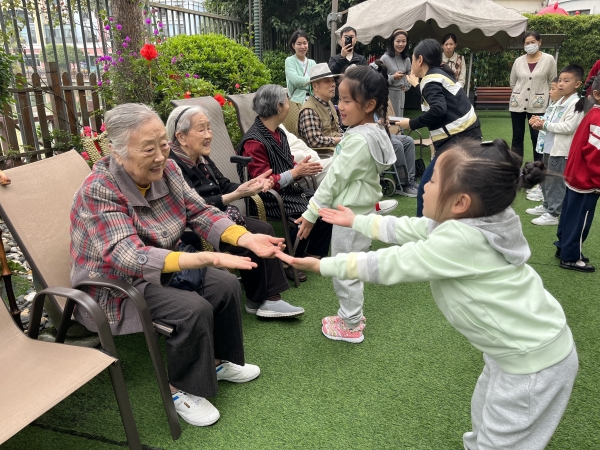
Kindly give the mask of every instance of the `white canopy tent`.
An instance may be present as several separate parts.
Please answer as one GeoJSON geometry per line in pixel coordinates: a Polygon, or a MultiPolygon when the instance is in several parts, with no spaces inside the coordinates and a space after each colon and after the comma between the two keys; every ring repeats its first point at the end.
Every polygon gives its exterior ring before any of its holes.
{"type": "MultiPolygon", "coordinates": [[[[466,47],[474,51],[486,50],[492,52],[507,48],[511,39],[521,35],[526,31],[527,18],[515,11],[499,5],[489,0],[369,0],[347,9],[347,22],[339,27],[336,33],[339,38],[339,30],[349,25],[357,30],[357,41],[367,45],[377,36],[387,39],[397,27],[409,32],[411,43],[424,38],[432,38],[440,41],[446,33],[454,33],[457,37],[459,49],[466,47]]],[[[467,93],[470,85],[472,58],[472,52],[467,87],[467,93]]]]}

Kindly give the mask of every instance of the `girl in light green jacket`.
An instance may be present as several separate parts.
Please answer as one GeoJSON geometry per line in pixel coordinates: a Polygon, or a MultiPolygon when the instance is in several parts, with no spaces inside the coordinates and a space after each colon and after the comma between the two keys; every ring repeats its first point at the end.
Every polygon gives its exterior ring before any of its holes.
{"type": "Polygon", "coordinates": [[[310,79],[310,68],[316,64],[315,61],[307,57],[309,46],[308,36],[306,32],[302,30],[297,30],[292,35],[289,43],[290,47],[294,54],[285,59],[285,67],[286,81],[289,99],[294,102],[302,104],[309,93],[310,87],[308,83],[310,79]]]}
{"type": "Polygon", "coordinates": [[[340,254],[320,261],[312,258],[297,259],[281,254],[277,256],[299,269],[316,271],[325,276],[366,281],[388,285],[406,282],[430,281],[433,297],[437,305],[450,324],[483,353],[485,365],[476,385],[471,404],[472,430],[463,435],[464,448],[469,450],[488,449],[545,449],[566,408],[578,369],[578,359],[572,335],[560,304],[544,287],[540,276],[526,263],[531,253],[522,232],[520,219],[510,207],[519,189],[539,183],[544,177],[543,162],[527,163],[521,174],[519,157],[500,139],[488,146],[473,140],[463,140],[440,155],[429,183],[425,185],[423,218],[361,216],[344,207],[318,211],[324,220],[338,226],[348,227],[369,237],[396,245],[373,252],[340,254]]]}

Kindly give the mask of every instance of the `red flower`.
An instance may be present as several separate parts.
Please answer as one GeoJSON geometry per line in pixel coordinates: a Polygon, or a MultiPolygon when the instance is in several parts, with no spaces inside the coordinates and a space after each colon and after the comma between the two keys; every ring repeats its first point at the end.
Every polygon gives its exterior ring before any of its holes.
{"type": "Polygon", "coordinates": [[[214,99],[220,104],[221,108],[226,102],[225,98],[222,95],[218,94],[214,96],[214,99]]]}
{"type": "Polygon", "coordinates": [[[238,89],[240,89],[241,85],[240,87],[240,84],[235,84],[235,88],[238,89]]]}
{"type": "Polygon", "coordinates": [[[192,98],[191,92],[190,91],[186,91],[184,95],[184,98],[187,99],[192,98]]]}
{"type": "Polygon", "coordinates": [[[151,61],[157,57],[158,53],[155,46],[153,44],[149,44],[147,43],[142,47],[140,51],[140,55],[146,59],[146,60],[151,61]]]}
{"type": "Polygon", "coordinates": [[[81,152],[81,156],[82,156],[84,160],[88,160],[90,159],[88,153],[86,152],[81,152]]]}

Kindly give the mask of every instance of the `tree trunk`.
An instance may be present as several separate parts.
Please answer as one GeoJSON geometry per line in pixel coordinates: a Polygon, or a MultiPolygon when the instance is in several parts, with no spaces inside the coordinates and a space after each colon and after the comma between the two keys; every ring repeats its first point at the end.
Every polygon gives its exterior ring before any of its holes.
{"type": "MultiPolygon", "coordinates": [[[[138,53],[145,41],[146,34],[142,3],[138,0],[111,0],[111,10],[114,22],[123,25],[120,31],[113,28],[114,39],[113,58],[119,49],[125,54],[132,52],[138,53]],[[128,47],[124,48],[122,43],[127,41],[125,37],[129,37],[128,47]]],[[[125,83],[119,83],[113,87],[116,96],[115,100],[117,104],[133,102],[143,102],[147,104],[152,103],[153,92],[148,82],[148,75],[135,72],[127,57],[124,62],[115,67],[119,74],[118,79],[129,81],[125,83]],[[136,86],[132,90],[131,86],[136,86]]]]}

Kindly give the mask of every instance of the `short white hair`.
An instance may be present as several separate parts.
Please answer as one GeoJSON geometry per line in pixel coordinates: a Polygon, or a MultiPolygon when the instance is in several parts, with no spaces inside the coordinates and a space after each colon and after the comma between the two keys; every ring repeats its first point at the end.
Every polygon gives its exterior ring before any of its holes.
{"type": "Polygon", "coordinates": [[[210,120],[208,113],[202,106],[179,106],[174,109],[168,117],[166,127],[168,139],[173,143],[177,143],[178,141],[176,137],[177,132],[181,132],[185,137],[192,127],[192,119],[195,115],[200,113],[206,116],[210,120]]]}
{"type": "Polygon", "coordinates": [[[112,153],[122,158],[128,157],[128,146],[131,133],[137,130],[144,124],[154,119],[156,119],[162,122],[158,114],[145,104],[127,103],[117,106],[105,114],[105,122],[106,132],[110,141],[112,153]]]}

